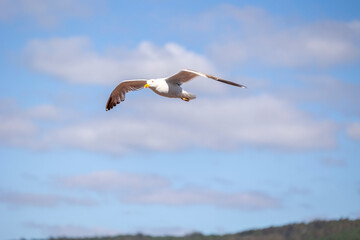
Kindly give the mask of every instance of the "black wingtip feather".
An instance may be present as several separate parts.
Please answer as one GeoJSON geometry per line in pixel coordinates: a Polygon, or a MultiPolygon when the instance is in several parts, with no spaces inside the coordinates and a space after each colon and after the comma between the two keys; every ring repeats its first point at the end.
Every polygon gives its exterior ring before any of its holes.
{"type": "Polygon", "coordinates": [[[112,101],[112,97],[109,97],[108,101],[106,105],[106,111],[108,111],[114,107],[112,106],[114,106],[112,101]]]}

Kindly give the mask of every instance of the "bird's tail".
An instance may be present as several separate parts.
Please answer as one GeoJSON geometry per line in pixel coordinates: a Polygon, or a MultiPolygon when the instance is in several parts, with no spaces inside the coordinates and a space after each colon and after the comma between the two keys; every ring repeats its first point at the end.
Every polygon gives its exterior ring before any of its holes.
{"type": "Polygon", "coordinates": [[[196,98],[196,95],[192,93],[190,93],[186,91],[183,90],[182,92],[182,96],[183,98],[187,98],[187,99],[191,100],[196,98]]]}

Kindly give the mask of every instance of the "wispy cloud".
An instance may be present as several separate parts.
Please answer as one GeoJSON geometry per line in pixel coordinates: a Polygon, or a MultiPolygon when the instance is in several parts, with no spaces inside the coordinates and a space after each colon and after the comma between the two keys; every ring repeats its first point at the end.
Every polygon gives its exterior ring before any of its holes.
{"type": "Polygon", "coordinates": [[[45,28],[51,28],[57,25],[63,21],[74,18],[85,18],[91,16],[94,12],[96,4],[98,10],[104,6],[95,1],[83,1],[81,0],[76,2],[67,0],[60,1],[52,0],[34,0],[30,2],[25,0],[2,0],[0,3],[0,21],[22,20],[26,23],[34,23],[38,26],[45,28]]]}
{"type": "Polygon", "coordinates": [[[322,160],[321,158],[321,163],[325,166],[332,167],[330,166],[337,167],[343,167],[347,165],[347,161],[345,159],[339,158],[323,158],[322,160]]]}
{"type": "Polygon", "coordinates": [[[283,96],[291,100],[295,100],[297,102],[306,103],[310,103],[314,106],[323,106],[342,113],[354,115],[360,115],[360,110],[356,107],[360,99],[359,90],[360,92],[360,83],[345,81],[342,79],[335,78],[329,75],[323,75],[313,75],[299,76],[298,79],[300,83],[298,86],[274,89],[273,90],[278,92],[283,96]]]}
{"type": "Polygon", "coordinates": [[[24,117],[24,115],[13,110],[17,109],[17,107],[9,101],[0,101],[0,119],[1,123],[0,128],[0,141],[2,144],[11,145],[22,146],[31,144],[31,139],[39,133],[39,127],[29,118],[24,117]]]}
{"type": "Polygon", "coordinates": [[[285,194],[288,195],[307,195],[311,193],[311,191],[309,189],[301,187],[291,186],[286,192],[285,194]]]}
{"type": "Polygon", "coordinates": [[[341,21],[328,21],[302,22],[298,20],[290,23],[288,19],[284,19],[273,16],[263,9],[255,7],[246,7],[240,8],[230,5],[224,5],[193,16],[181,17],[181,21],[185,21],[182,25],[187,33],[192,30],[192,34],[207,35],[213,39],[210,45],[210,50],[213,59],[219,64],[223,63],[227,64],[236,64],[250,62],[255,62],[273,66],[292,67],[305,67],[303,66],[320,67],[331,66],[337,64],[351,62],[359,59],[360,55],[359,40],[360,42],[360,22],[356,20],[347,22],[341,21]]]}
{"type": "Polygon", "coordinates": [[[49,104],[43,105],[39,105],[25,109],[20,108],[15,101],[0,99],[0,119],[2,123],[0,127],[0,142],[5,145],[21,147],[36,148],[43,147],[42,141],[39,137],[43,134],[41,125],[39,121],[50,123],[55,122],[63,118],[63,112],[58,108],[49,104]]]}
{"type": "Polygon", "coordinates": [[[53,105],[48,104],[44,105],[39,105],[31,108],[27,110],[27,114],[32,118],[42,120],[56,120],[60,118],[62,118],[62,114],[59,108],[58,108],[53,105]]]}
{"type": "Polygon", "coordinates": [[[152,227],[154,228],[146,227],[140,227],[140,228],[133,232],[154,236],[183,236],[191,233],[196,231],[194,229],[190,229],[179,227],[152,227]]]}
{"type": "Polygon", "coordinates": [[[295,28],[285,29],[275,29],[270,32],[260,29],[260,33],[254,34],[246,34],[244,39],[233,40],[229,40],[224,44],[214,44],[212,48],[214,56],[225,61],[240,62],[255,60],[270,65],[290,67],[315,66],[322,67],[357,60],[360,52],[357,43],[360,39],[358,31],[352,28],[350,23],[322,22],[316,24],[301,26],[295,28]]]}
{"type": "Polygon", "coordinates": [[[114,229],[102,227],[88,227],[72,224],[55,225],[47,224],[43,224],[32,222],[26,222],[24,225],[29,228],[35,229],[41,231],[45,236],[60,237],[84,237],[105,236],[109,236],[129,234],[137,234],[139,233],[154,236],[183,236],[190,233],[195,231],[186,228],[176,227],[137,227],[133,230],[124,232],[114,229]]]}
{"type": "Polygon", "coordinates": [[[78,225],[68,224],[61,225],[41,224],[33,222],[26,222],[24,225],[29,228],[36,229],[46,236],[57,237],[82,237],[101,236],[105,236],[116,235],[121,234],[121,232],[115,229],[106,228],[102,227],[86,227],[78,225]]]}
{"type": "Polygon", "coordinates": [[[209,205],[227,208],[245,210],[259,210],[277,208],[281,207],[281,203],[279,199],[274,198],[264,193],[256,192],[244,192],[226,193],[204,189],[190,188],[183,188],[181,189],[164,189],[150,193],[141,193],[134,195],[128,195],[120,199],[128,203],[148,204],[181,205],[179,206],[192,205],[209,205]]]}
{"type": "Polygon", "coordinates": [[[115,84],[120,80],[138,78],[147,78],[164,77],[174,74],[182,68],[193,68],[205,71],[213,72],[214,68],[210,62],[203,56],[191,51],[176,43],[168,43],[163,46],[158,46],[146,41],[140,43],[136,49],[129,50],[122,47],[115,49],[111,49],[111,52],[100,54],[94,51],[91,47],[91,40],[85,37],[73,37],[69,38],[56,38],[44,40],[39,39],[30,41],[25,50],[25,58],[30,67],[40,72],[53,75],[61,79],[71,82],[86,84],[115,84]]]}
{"type": "Polygon", "coordinates": [[[28,192],[28,193],[21,192],[9,191],[0,190],[0,202],[9,206],[10,207],[55,207],[61,205],[69,205],[86,206],[90,206],[97,205],[97,202],[89,199],[83,199],[71,197],[67,197],[54,194],[32,193],[28,192]]]}
{"type": "Polygon", "coordinates": [[[356,140],[359,140],[360,138],[360,123],[358,122],[356,122],[351,124],[347,127],[346,131],[348,135],[352,138],[356,140]]]}
{"type": "Polygon", "coordinates": [[[127,190],[132,189],[132,191],[148,191],[166,187],[171,184],[168,180],[156,175],[153,175],[121,173],[114,171],[100,171],[80,176],[76,176],[61,178],[58,183],[62,186],[68,188],[89,190],[97,192],[122,192],[123,190],[127,190]]]}
{"type": "Polygon", "coordinates": [[[126,173],[120,173],[112,171],[102,171],[78,176],[74,176],[63,178],[58,180],[58,184],[63,187],[71,189],[93,191],[101,194],[105,193],[113,195],[122,202],[130,204],[148,204],[171,205],[181,206],[202,204],[228,208],[247,210],[257,210],[273,208],[277,208],[281,206],[280,200],[270,196],[265,193],[253,191],[245,192],[235,192],[229,193],[201,188],[188,187],[178,188],[174,188],[168,179],[153,175],[126,173]]]}

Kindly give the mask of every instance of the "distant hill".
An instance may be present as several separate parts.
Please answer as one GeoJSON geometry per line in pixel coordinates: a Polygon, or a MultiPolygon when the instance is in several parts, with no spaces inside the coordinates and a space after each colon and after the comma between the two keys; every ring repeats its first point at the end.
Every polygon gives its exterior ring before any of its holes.
{"type": "Polygon", "coordinates": [[[180,237],[165,236],[159,237],[145,235],[141,234],[133,235],[124,235],[108,237],[75,238],[50,238],[50,240],[126,240],[360,240],[360,219],[356,220],[340,219],[342,220],[328,221],[314,221],[309,223],[291,224],[279,227],[273,227],[262,229],[246,231],[234,234],[216,235],[204,235],[200,233],[194,233],[180,237]]]}

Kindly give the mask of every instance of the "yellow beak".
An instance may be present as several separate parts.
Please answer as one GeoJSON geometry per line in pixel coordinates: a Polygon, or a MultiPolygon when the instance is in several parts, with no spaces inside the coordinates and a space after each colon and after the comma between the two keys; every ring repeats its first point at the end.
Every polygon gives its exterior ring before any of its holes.
{"type": "Polygon", "coordinates": [[[144,88],[148,88],[150,85],[149,84],[145,84],[144,87],[144,88]]]}

